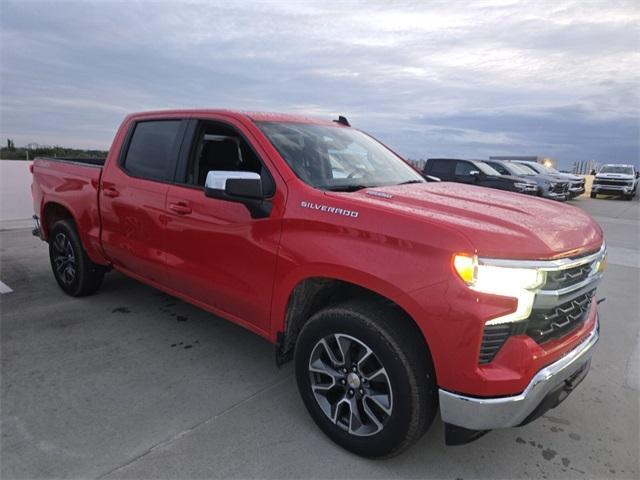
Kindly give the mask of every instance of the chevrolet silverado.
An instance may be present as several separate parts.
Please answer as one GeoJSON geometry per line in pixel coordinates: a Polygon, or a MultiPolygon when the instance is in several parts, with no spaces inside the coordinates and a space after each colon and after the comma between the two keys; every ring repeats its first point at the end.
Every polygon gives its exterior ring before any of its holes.
{"type": "Polygon", "coordinates": [[[334,442],[362,456],[377,457],[396,455],[419,439],[438,413],[444,422],[446,444],[467,443],[490,430],[524,425],[560,403],[586,375],[599,329],[595,291],[606,261],[602,230],[585,212],[544,199],[468,185],[427,181],[397,154],[367,134],[351,127],[344,117],[332,122],[288,115],[218,110],[176,110],[130,114],[119,128],[106,159],[85,160],[37,158],[33,165],[34,234],[47,241],[53,275],[62,290],[73,297],[96,293],[107,271],[115,270],[240,325],[274,343],[277,365],[293,359],[300,397],[314,421],[334,442]]]}

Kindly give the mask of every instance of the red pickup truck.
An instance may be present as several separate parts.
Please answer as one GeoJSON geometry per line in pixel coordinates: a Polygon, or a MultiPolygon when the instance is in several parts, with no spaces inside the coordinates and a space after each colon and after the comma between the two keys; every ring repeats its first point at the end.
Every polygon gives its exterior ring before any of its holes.
{"type": "Polygon", "coordinates": [[[38,158],[33,164],[34,233],[48,242],[53,273],[62,290],[74,297],[94,293],[111,268],[241,325],[275,343],[277,364],[293,359],[300,396],[313,419],[332,440],[353,452],[370,457],[395,455],[416,441],[429,427],[439,409],[448,445],[468,442],[493,429],[524,425],[560,403],[586,375],[599,330],[594,294],[606,261],[602,229],[587,215],[575,207],[481,187],[441,182],[429,182],[389,149],[342,118],[333,122],[286,115],[216,110],[181,110],[133,114],[124,119],[105,161],[38,158]]]}

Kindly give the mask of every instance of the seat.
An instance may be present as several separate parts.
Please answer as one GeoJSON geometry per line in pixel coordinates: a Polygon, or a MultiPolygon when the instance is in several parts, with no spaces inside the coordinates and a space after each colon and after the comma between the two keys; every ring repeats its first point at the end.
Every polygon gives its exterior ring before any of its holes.
{"type": "Polygon", "coordinates": [[[198,184],[204,186],[208,172],[212,170],[219,171],[235,171],[240,170],[240,158],[238,154],[238,147],[236,142],[232,140],[223,140],[221,141],[208,141],[204,146],[199,164],[198,177],[198,184]]]}

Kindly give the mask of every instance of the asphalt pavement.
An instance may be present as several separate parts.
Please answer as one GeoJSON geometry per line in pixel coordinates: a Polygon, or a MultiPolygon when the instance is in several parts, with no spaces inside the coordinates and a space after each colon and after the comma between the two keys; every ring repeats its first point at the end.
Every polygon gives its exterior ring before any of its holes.
{"type": "Polygon", "coordinates": [[[311,421],[298,395],[291,365],[275,367],[273,346],[250,332],[117,273],[108,274],[101,290],[95,296],[79,299],[64,296],[50,273],[46,245],[33,237],[28,229],[0,231],[0,304],[1,418],[0,477],[7,478],[537,478],[639,478],[639,467],[640,261],[640,201],[581,198],[572,202],[593,215],[605,231],[609,252],[608,271],[599,289],[602,338],[597,346],[589,375],[564,403],[526,427],[491,432],[472,444],[446,448],[440,419],[412,449],[391,460],[367,460],[348,453],[329,441],[311,421]]]}

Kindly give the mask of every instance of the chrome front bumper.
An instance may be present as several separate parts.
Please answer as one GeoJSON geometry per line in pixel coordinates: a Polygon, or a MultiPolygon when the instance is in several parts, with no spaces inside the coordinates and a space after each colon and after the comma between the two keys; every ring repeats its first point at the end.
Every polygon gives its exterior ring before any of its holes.
{"type": "Polygon", "coordinates": [[[572,383],[571,389],[584,378],[590,365],[590,361],[593,347],[599,339],[599,322],[597,318],[595,326],[586,339],[563,357],[552,364],[544,368],[537,373],[522,393],[513,396],[492,398],[478,398],[460,395],[441,389],[439,391],[439,398],[441,415],[444,422],[471,430],[487,430],[513,427],[523,424],[528,418],[548,396],[565,384],[572,383]]]}
{"type": "Polygon", "coordinates": [[[602,191],[603,192],[607,191],[616,192],[630,193],[633,189],[633,185],[600,185],[596,184],[592,186],[592,192],[598,192],[602,191]]]}
{"type": "Polygon", "coordinates": [[[563,193],[551,192],[547,191],[542,193],[543,198],[547,198],[555,200],[566,200],[568,196],[568,192],[563,193]]]}

